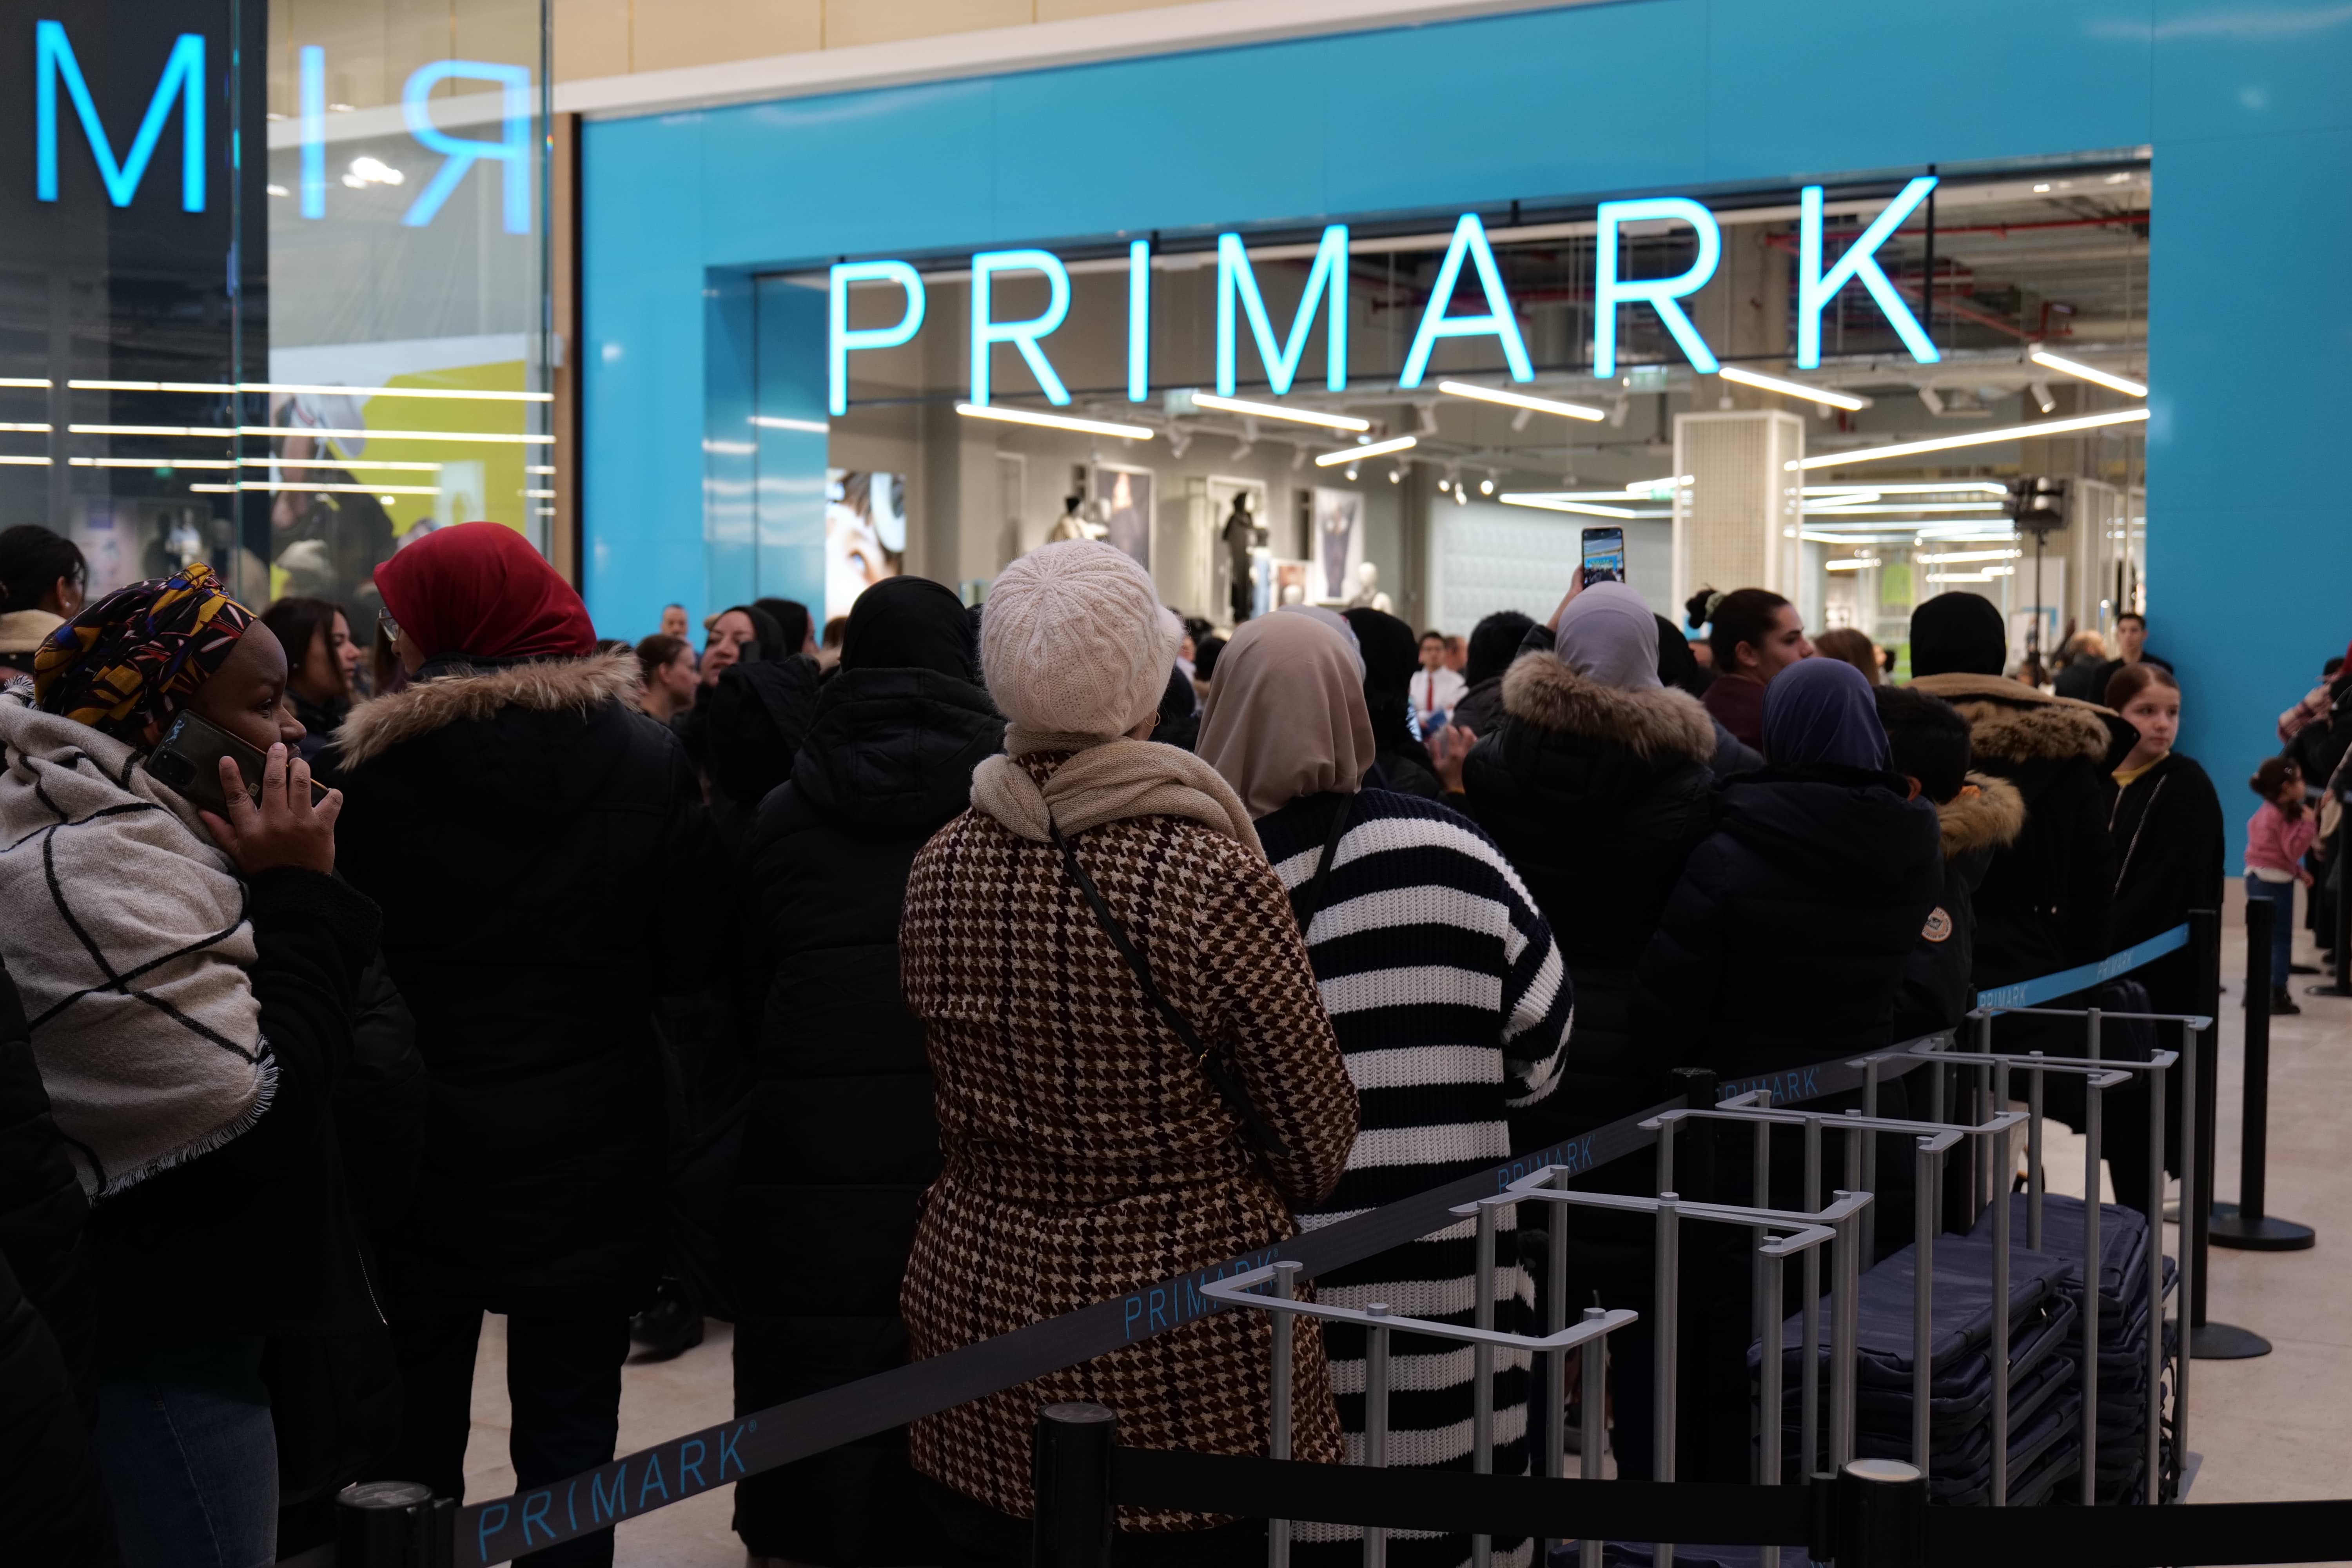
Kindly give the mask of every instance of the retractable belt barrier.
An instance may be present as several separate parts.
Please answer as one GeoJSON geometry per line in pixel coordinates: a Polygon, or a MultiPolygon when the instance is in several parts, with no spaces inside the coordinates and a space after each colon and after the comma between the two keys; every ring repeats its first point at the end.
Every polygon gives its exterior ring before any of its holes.
{"type": "MultiPolygon", "coordinates": [[[[1448,1532],[1645,1542],[1669,1537],[1685,1544],[1803,1546],[1822,1542],[1830,1489],[1718,1483],[1559,1480],[1445,1471],[1387,1469],[1121,1447],[1114,1450],[1110,1496],[1121,1504],[1262,1517],[1278,1513],[1297,1519],[1448,1532]]],[[[1983,1507],[1937,1509],[1926,1552],[1928,1568],[2154,1568],[2158,1565],[2313,1563],[2352,1560],[2352,1500],[2137,1508],[1983,1507]]]]}
{"type": "MultiPolygon", "coordinates": [[[[479,1568],[583,1536],[716,1488],[1004,1390],[1224,1310],[1203,1292],[1214,1281],[1284,1260],[1299,1262],[1309,1279],[1371,1257],[1458,1222],[1453,1209],[1500,1192],[1534,1171],[1559,1165],[1577,1175],[1653,1145],[1658,1134],[1641,1124],[1688,1103],[1677,1096],[1597,1129],[1421,1194],[966,1347],[688,1433],[552,1484],[466,1506],[456,1513],[456,1563],[479,1568]]],[[[1864,1068],[1836,1061],[1718,1085],[1723,1100],[1752,1094],[1752,1104],[1780,1105],[1818,1099],[1864,1087],[1864,1068]]],[[[2094,965],[2014,985],[1980,999],[1988,1005],[2031,1005],[2017,998],[2063,995],[2178,949],[2189,941],[2186,925],[2094,965]]],[[[1880,1082],[1921,1064],[1912,1048],[1951,1037],[1948,1030],[1878,1053],[1880,1082]]]]}

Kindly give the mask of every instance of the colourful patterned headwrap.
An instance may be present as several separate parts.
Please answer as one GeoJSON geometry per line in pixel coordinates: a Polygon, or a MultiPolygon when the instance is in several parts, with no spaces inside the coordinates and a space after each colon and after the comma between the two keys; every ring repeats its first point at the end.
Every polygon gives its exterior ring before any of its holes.
{"type": "Polygon", "coordinates": [[[211,568],[199,563],[164,578],[132,584],[91,604],[45,638],[36,656],[35,684],[40,709],[79,721],[137,748],[152,744],[163,726],[224,663],[256,616],[225,593],[211,568]]]}

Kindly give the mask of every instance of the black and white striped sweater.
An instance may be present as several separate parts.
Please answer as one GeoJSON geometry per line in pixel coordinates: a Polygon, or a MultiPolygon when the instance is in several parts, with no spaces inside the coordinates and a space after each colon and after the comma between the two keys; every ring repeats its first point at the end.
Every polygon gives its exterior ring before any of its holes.
{"type": "MultiPolygon", "coordinates": [[[[1557,1087],[1572,1013],[1571,987],[1547,924],[1507,858],[1479,829],[1444,805],[1382,790],[1356,795],[1320,908],[1307,932],[1312,966],[1360,1100],[1360,1131],[1343,1180],[1320,1210],[1299,1216],[1310,1230],[1501,1163],[1510,1155],[1507,1111],[1543,1100],[1557,1087]]],[[[1392,1342],[1390,1464],[1412,1468],[1470,1468],[1475,1394],[1471,1347],[1402,1334],[1392,1342]]],[[[1467,1324],[1475,1320],[1475,1232],[1469,1222],[1318,1278],[1318,1299],[1351,1308],[1385,1301],[1397,1314],[1467,1324]]],[[[1261,840],[1297,908],[1306,901],[1342,797],[1328,794],[1300,799],[1256,822],[1261,840]]],[[[1496,1356],[1496,1473],[1526,1473],[1529,1363],[1524,1352],[1496,1356]]],[[[1326,1347],[1352,1459],[1360,1463],[1365,1379],[1361,1332],[1328,1323],[1326,1347]]],[[[1507,1209],[1499,1217],[1495,1326],[1510,1331],[1534,1331],[1534,1297],[1507,1209]]],[[[1468,1538],[1391,1531],[1392,1568],[1450,1568],[1469,1559],[1468,1538]]],[[[1355,1563],[1361,1531],[1337,1525],[1301,1523],[1297,1531],[1301,1568],[1355,1563]]],[[[1496,1542],[1497,1568],[1525,1562],[1529,1547],[1496,1542]]]]}

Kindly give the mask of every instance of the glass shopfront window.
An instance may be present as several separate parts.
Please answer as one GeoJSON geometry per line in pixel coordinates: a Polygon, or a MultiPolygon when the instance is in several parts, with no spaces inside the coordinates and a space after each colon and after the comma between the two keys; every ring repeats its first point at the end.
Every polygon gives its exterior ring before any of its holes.
{"type": "Polygon", "coordinates": [[[548,10],[542,0],[185,5],[104,0],[62,10],[9,3],[0,22],[0,68],[28,104],[7,154],[37,175],[0,190],[0,522],[41,522],[78,542],[89,560],[91,593],[205,559],[251,604],[297,593],[341,600],[359,621],[373,605],[372,567],[430,528],[484,517],[519,529],[546,549],[553,510],[547,103],[548,10]]]}

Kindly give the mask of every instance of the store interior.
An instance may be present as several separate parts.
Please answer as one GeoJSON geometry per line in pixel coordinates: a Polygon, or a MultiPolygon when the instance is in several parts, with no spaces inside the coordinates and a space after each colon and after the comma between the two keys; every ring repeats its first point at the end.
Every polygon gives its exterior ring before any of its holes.
{"type": "MultiPolygon", "coordinates": [[[[1822,312],[1819,367],[1793,370],[1800,193],[1787,188],[1708,199],[1722,240],[1711,278],[1679,302],[1723,369],[1697,372],[1656,309],[1618,309],[1615,374],[1593,375],[1594,207],[1481,215],[1532,377],[1516,379],[1497,333],[1438,337],[1417,386],[1399,385],[1454,231],[1453,213],[1349,223],[1345,391],[1328,389],[1329,313],[1320,297],[1298,340],[1286,342],[1314,273],[1319,231],[1243,235],[1288,387],[1280,394],[1240,304],[1231,407],[1217,399],[1218,236],[1151,235],[1149,384],[1129,397],[1130,239],[1047,245],[1071,274],[1066,317],[1036,341],[1071,399],[1054,405],[1016,343],[992,349],[989,415],[971,413],[970,256],[908,258],[923,276],[928,310],[910,342],[846,354],[846,411],[828,421],[827,614],[877,575],[905,569],[958,584],[975,601],[1006,561],[1055,537],[1107,537],[1147,563],[1172,605],[1223,624],[1290,596],[1328,605],[1379,603],[1419,624],[1459,631],[1496,608],[1545,614],[1569,584],[1586,526],[1623,529],[1629,580],[1669,616],[1696,590],[1763,581],[1801,604],[1810,627],[1856,626],[1899,656],[1913,603],[1950,588],[1984,594],[2011,618],[2013,658],[2049,654],[2074,629],[2103,630],[2145,601],[2145,444],[2150,164],[2144,148],[2023,168],[1948,174],[1874,254],[1938,356],[1921,363],[1865,287],[1850,283],[1822,312]],[[1752,454],[1726,468],[1727,443],[1762,436],[1787,481],[1757,500],[1752,454]],[[2021,528],[2010,485],[2042,480],[2021,528]],[[1120,427],[1101,431],[1012,421],[1032,416],[1120,427]]],[[[1618,276],[1666,279],[1693,268],[1693,227],[1664,219],[1623,226],[1618,276]]],[[[1832,263],[1902,189],[1900,181],[1826,185],[1824,256],[1832,263]]],[[[1009,268],[992,276],[990,320],[1003,323],[1048,312],[1045,274],[1009,268]]],[[[904,291],[883,280],[847,288],[847,325],[883,327],[904,315],[904,291]]],[[[821,300],[829,274],[816,268],[760,279],[761,300],[821,300]]],[[[1454,319],[1487,310],[1475,265],[1459,266],[1446,310],[1454,319]]]]}

